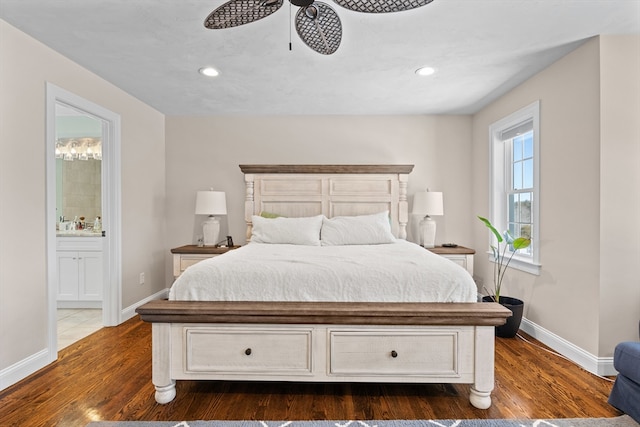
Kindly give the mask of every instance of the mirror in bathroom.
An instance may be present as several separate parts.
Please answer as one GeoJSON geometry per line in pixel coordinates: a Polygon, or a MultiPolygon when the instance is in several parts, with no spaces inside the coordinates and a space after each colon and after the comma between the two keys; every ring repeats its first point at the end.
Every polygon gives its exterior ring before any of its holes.
{"type": "Polygon", "coordinates": [[[97,217],[102,217],[101,201],[102,177],[102,140],[103,124],[101,120],[91,116],[60,103],[56,103],[56,218],[59,232],[75,231],[73,221],[84,217],[83,231],[88,232],[92,231],[97,217]]]}

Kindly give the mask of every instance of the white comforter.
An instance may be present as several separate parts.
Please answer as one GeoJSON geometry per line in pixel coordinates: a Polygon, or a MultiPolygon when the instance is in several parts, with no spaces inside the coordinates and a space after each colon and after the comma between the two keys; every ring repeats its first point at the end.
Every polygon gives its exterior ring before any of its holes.
{"type": "Polygon", "coordinates": [[[171,288],[169,298],[173,300],[197,300],[216,301],[221,300],[254,301],[409,302],[475,302],[477,297],[477,287],[468,272],[460,266],[417,245],[399,239],[396,243],[375,245],[319,246],[250,243],[240,248],[198,263],[190,267],[176,280],[171,288]]]}

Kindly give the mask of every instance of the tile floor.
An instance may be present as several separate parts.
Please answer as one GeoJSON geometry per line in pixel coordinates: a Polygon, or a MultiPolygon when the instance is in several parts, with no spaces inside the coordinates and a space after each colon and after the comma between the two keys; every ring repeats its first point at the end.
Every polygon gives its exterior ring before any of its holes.
{"type": "Polygon", "coordinates": [[[102,309],[57,309],[57,316],[58,346],[58,351],[79,340],[89,335],[103,327],[102,318],[102,309]]]}

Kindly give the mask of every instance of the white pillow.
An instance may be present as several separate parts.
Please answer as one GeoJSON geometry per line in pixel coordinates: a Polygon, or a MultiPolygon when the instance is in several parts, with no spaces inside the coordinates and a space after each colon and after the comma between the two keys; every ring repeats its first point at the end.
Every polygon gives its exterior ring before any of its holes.
{"type": "Polygon", "coordinates": [[[285,217],[269,218],[254,215],[252,218],[252,231],[251,242],[277,244],[286,244],[307,245],[320,246],[320,231],[322,224],[323,215],[311,217],[289,218],[285,217]]]}
{"type": "Polygon", "coordinates": [[[329,219],[324,217],[321,232],[321,239],[322,245],[364,245],[392,243],[396,240],[391,231],[388,210],[377,214],[356,216],[340,216],[329,219]]]}

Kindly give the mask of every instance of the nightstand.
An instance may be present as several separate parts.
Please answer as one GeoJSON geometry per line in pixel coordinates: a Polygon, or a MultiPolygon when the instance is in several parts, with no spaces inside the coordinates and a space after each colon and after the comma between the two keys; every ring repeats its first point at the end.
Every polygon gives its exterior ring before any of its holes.
{"type": "Polygon", "coordinates": [[[426,248],[430,251],[434,253],[449,259],[464,268],[473,276],[473,258],[476,250],[461,246],[451,247],[447,247],[437,246],[433,248],[426,248]]]}
{"type": "Polygon", "coordinates": [[[188,267],[206,259],[221,255],[231,250],[239,248],[241,246],[225,247],[206,246],[200,247],[196,245],[187,245],[171,249],[171,253],[173,254],[173,271],[174,279],[180,276],[188,267]]]}

